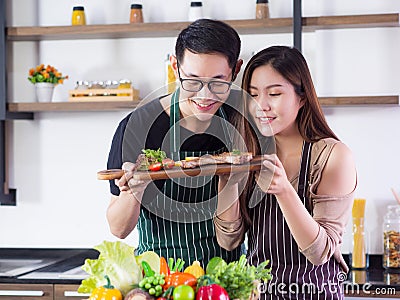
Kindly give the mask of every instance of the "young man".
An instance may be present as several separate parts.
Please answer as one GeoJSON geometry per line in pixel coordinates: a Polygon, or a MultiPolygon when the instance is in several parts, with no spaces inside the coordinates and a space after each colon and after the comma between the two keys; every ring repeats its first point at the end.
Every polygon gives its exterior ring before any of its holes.
{"type": "Polygon", "coordinates": [[[139,236],[138,254],[151,250],[165,257],[181,258],[186,262],[186,266],[197,260],[205,266],[212,257],[220,256],[229,261],[238,259],[240,255],[240,247],[231,251],[227,251],[219,246],[216,240],[212,218],[216,208],[218,185],[216,176],[201,176],[189,178],[149,181],[132,179],[136,166],[135,162],[142,149],[160,149],[166,152],[167,156],[175,160],[181,160],[188,156],[200,156],[204,154],[213,154],[231,150],[229,133],[231,129],[226,121],[233,111],[239,98],[231,89],[231,85],[240,69],[243,61],[239,59],[240,47],[240,38],[235,30],[223,22],[206,19],[201,19],[192,23],[179,34],[175,48],[176,56],[171,56],[171,63],[176,76],[180,82],[179,88],[172,94],[155,99],[137,108],[120,123],[114,136],[107,165],[109,169],[123,167],[126,173],[121,179],[110,182],[112,197],[107,212],[107,217],[111,232],[119,238],[125,238],[137,225],[139,236]]]}

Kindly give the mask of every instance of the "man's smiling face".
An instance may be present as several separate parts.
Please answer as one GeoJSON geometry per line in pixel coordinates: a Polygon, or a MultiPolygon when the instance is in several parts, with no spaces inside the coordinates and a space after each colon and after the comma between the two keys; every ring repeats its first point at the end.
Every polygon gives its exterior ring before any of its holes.
{"type": "MultiPolygon", "coordinates": [[[[209,54],[195,54],[185,49],[184,61],[179,62],[179,74],[181,79],[193,79],[202,81],[203,86],[198,92],[193,92],[186,90],[197,90],[191,86],[190,82],[181,83],[180,94],[180,109],[183,117],[195,117],[197,120],[206,122],[209,121],[227,99],[229,95],[230,90],[227,84],[231,82],[232,76],[232,69],[229,67],[228,60],[225,56],[217,53],[209,54]],[[209,81],[213,81],[212,85],[217,93],[213,93],[209,88],[209,81]]],[[[196,82],[193,82],[193,87],[196,87],[196,82]]]]}

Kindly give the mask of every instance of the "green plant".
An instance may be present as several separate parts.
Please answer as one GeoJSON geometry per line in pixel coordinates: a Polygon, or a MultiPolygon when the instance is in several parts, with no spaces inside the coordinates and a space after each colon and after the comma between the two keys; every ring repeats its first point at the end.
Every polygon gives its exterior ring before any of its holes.
{"type": "Polygon", "coordinates": [[[36,67],[29,70],[29,75],[28,80],[34,84],[36,83],[45,82],[56,84],[62,84],[64,80],[64,79],[68,79],[68,75],[63,77],[62,73],[57,70],[57,69],[50,65],[45,66],[44,64],[41,64],[37,66],[36,67]]]}

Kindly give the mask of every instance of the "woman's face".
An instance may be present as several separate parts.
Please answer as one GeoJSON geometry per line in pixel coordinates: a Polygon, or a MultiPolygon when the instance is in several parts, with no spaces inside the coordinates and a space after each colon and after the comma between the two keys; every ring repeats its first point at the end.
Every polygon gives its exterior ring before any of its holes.
{"type": "Polygon", "coordinates": [[[255,69],[251,77],[249,93],[254,99],[249,101],[248,106],[250,115],[261,134],[266,136],[290,134],[293,130],[297,130],[296,119],[298,112],[302,105],[301,98],[295,93],[293,85],[286,80],[282,75],[269,65],[264,65],[255,69]]]}

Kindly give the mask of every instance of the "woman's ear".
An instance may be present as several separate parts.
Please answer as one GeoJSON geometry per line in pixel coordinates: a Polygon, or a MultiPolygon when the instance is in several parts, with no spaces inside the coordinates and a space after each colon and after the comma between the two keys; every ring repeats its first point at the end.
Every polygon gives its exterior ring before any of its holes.
{"type": "Polygon", "coordinates": [[[169,56],[171,66],[174,72],[175,78],[178,78],[179,77],[178,72],[178,63],[177,59],[175,55],[170,55],[170,58],[169,56]]]}

